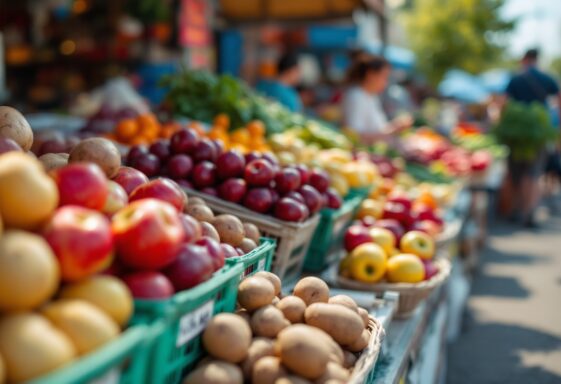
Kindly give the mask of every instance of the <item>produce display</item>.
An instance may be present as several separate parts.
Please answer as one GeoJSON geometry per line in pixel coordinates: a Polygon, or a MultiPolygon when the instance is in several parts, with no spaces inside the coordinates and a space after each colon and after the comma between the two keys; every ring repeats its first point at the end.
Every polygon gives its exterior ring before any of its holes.
{"type": "Polygon", "coordinates": [[[229,202],[241,204],[251,210],[263,214],[270,214],[282,220],[296,222],[304,221],[324,207],[337,209],[342,202],[338,192],[329,187],[329,176],[320,169],[310,169],[303,165],[281,167],[275,156],[270,153],[249,152],[244,155],[236,149],[225,150],[220,139],[213,140],[200,136],[195,129],[178,130],[169,140],[159,140],[148,147],[142,146],[133,146],[127,156],[127,164],[140,170],[150,177],[158,175],[170,176],[183,187],[196,189],[212,196],[217,196],[229,202]]]}
{"type": "Polygon", "coordinates": [[[368,346],[376,325],[369,320],[368,312],[357,305],[351,297],[344,295],[331,296],[327,284],[319,278],[307,277],[300,280],[294,287],[292,294],[283,296],[281,292],[281,280],[270,272],[260,272],[241,281],[238,290],[238,303],[240,308],[235,314],[229,313],[218,314],[209,322],[202,336],[203,345],[209,356],[201,361],[196,369],[189,373],[182,383],[189,384],[206,382],[230,384],[249,382],[254,383],[346,383],[351,377],[353,368],[362,351],[368,346]]]}

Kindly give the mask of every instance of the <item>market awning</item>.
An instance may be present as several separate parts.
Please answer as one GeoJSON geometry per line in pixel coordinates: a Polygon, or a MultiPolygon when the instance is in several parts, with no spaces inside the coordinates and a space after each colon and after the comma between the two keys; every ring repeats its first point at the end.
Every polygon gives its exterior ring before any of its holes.
{"type": "Polygon", "coordinates": [[[442,82],[438,86],[438,91],[442,96],[457,99],[457,100],[469,103],[477,103],[485,101],[490,95],[488,91],[478,77],[461,70],[449,70],[446,74],[442,82]]]}
{"type": "Polygon", "coordinates": [[[408,70],[412,69],[415,63],[415,56],[413,52],[405,48],[400,47],[391,45],[383,47],[381,43],[377,42],[374,43],[370,43],[364,46],[364,49],[368,52],[373,54],[382,55],[392,64],[392,66],[398,69],[408,70]]]}

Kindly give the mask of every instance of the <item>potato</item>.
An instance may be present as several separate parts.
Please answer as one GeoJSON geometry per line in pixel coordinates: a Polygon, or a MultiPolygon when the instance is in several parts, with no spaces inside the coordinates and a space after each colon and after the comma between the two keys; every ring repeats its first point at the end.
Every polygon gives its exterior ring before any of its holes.
{"type": "Polygon", "coordinates": [[[281,282],[280,278],[276,275],[270,272],[264,271],[260,271],[253,275],[258,277],[262,277],[268,280],[273,284],[275,292],[275,296],[279,296],[281,293],[281,282]]]}
{"type": "Polygon", "coordinates": [[[116,175],[121,164],[121,156],[116,146],[109,140],[102,138],[90,138],[82,141],[75,146],[70,153],[69,160],[70,163],[77,162],[92,162],[97,164],[104,171],[108,178],[111,178],[116,175]]]}
{"type": "Polygon", "coordinates": [[[59,168],[63,167],[68,164],[68,160],[64,157],[59,154],[50,153],[40,156],[38,159],[42,164],[46,172],[59,168]]]}
{"type": "Polygon", "coordinates": [[[357,358],[355,354],[346,350],[344,352],[343,350],[344,356],[343,367],[348,368],[352,368],[356,364],[357,358]]]}
{"type": "Polygon", "coordinates": [[[285,369],[282,365],[280,360],[278,357],[270,356],[266,356],[256,361],[253,367],[251,378],[253,384],[267,384],[274,383],[277,379],[286,375],[287,373],[285,369]]]}
{"type": "Polygon", "coordinates": [[[33,142],[33,133],[29,124],[23,115],[17,110],[8,106],[0,106],[0,137],[12,139],[14,141],[25,151],[29,151],[31,149],[33,142]]]}
{"type": "Polygon", "coordinates": [[[342,305],[358,313],[358,306],[354,300],[350,296],[344,295],[337,295],[332,297],[331,297],[328,302],[330,304],[335,304],[342,305]]]}
{"type": "Polygon", "coordinates": [[[368,329],[363,329],[363,330],[360,337],[351,344],[346,346],[347,349],[352,352],[360,352],[365,348],[366,348],[369,342],[371,335],[371,334],[368,329]]]}
{"type": "Polygon", "coordinates": [[[267,338],[261,337],[257,337],[253,339],[253,340],[249,348],[247,357],[241,364],[242,370],[246,378],[251,376],[254,364],[261,358],[267,356],[275,356],[275,345],[273,340],[267,338]]]}
{"type": "Polygon", "coordinates": [[[272,301],[271,304],[276,306],[280,301],[279,297],[275,296],[272,301]]]}
{"type": "Polygon", "coordinates": [[[211,238],[218,242],[221,242],[220,236],[216,230],[213,225],[205,221],[200,221],[199,223],[201,228],[201,232],[202,236],[210,237],[211,238]]]}
{"type": "Polygon", "coordinates": [[[239,248],[243,250],[245,254],[246,254],[252,251],[258,247],[258,245],[252,240],[248,238],[244,238],[241,243],[240,242],[239,248]]]}
{"type": "Polygon", "coordinates": [[[212,223],[217,231],[220,237],[221,241],[229,244],[235,247],[240,246],[244,239],[244,230],[242,222],[235,216],[227,214],[223,214],[215,217],[212,223]]]}
{"type": "Polygon", "coordinates": [[[274,293],[274,286],[266,279],[261,277],[251,276],[241,282],[238,287],[238,302],[242,308],[244,308],[250,312],[252,312],[266,305],[270,304],[275,296],[274,293]]]}
{"type": "Polygon", "coordinates": [[[214,219],[214,215],[211,209],[205,205],[197,204],[195,205],[189,205],[184,209],[186,213],[192,216],[196,219],[201,222],[206,222],[211,223],[214,219]]]}
{"type": "Polygon", "coordinates": [[[310,326],[302,324],[296,324],[288,327],[279,333],[277,341],[277,353],[280,357],[282,364],[295,373],[305,378],[315,380],[323,375],[329,361],[329,346],[325,339],[321,337],[317,337],[317,330],[310,326]]]}
{"type": "Polygon", "coordinates": [[[210,355],[218,359],[233,363],[238,363],[242,361],[246,358],[252,337],[249,325],[239,316],[229,313],[221,313],[212,318],[208,324],[202,336],[202,341],[205,348],[210,355]]]}
{"type": "Polygon", "coordinates": [[[364,328],[362,319],[358,314],[347,308],[340,305],[321,303],[314,303],[307,308],[305,312],[305,320],[308,325],[314,326],[323,330],[331,336],[338,343],[342,345],[349,345],[355,342],[361,335],[364,328]]]}
{"type": "Polygon", "coordinates": [[[304,323],[304,313],[306,309],[306,305],[304,301],[300,298],[296,296],[287,296],[282,299],[279,302],[276,306],[283,312],[285,318],[292,323],[304,323]]]}
{"type": "Polygon", "coordinates": [[[316,277],[307,277],[302,279],[298,282],[294,288],[293,294],[301,298],[306,304],[308,306],[311,304],[318,302],[327,303],[329,299],[329,289],[326,283],[322,280],[316,277]]]}
{"type": "Polygon", "coordinates": [[[241,369],[237,366],[233,364],[221,361],[213,361],[215,362],[210,362],[199,367],[193,371],[183,380],[182,384],[198,384],[202,383],[209,384],[244,384],[243,375],[241,369]]]}
{"type": "Polygon", "coordinates": [[[277,384],[313,384],[310,381],[295,375],[288,375],[278,379],[273,383],[277,384]]]}
{"type": "Polygon", "coordinates": [[[236,311],[236,314],[242,318],[249,324],[250,324],[251,318],[251,314],[246,310],[242,308],[236,311]]]}
{"type": "Polygon", "coordinates": [[[325,384],[333,380],[344,383],[347,382],[350,376],[350,372],[338,364],[333,362],[329,362],[327,366],[327,370],[319,379],[314,382],[317,384],[325,384]]]}
{"type": "Polygon", "coordinates": [[[367,328],[369,325],[369,312],[365,309],[361,307],[358,308],[358,313],[361,317],[365,328],[367,328]]]}
{"type": "Polygon", "coordinates": [[[253,315],[251,319],[251,328],[254,335],[264,337],[275,338],[280,331],[290,325],[289,321],[285,319],[283,313],[273,305],[268,305],[258,309],[253,315]]]}
{"type": "Polygon", "coordinates": [[[259,230],[257,226],[251,223],[245,223],[243,224],[245,237],[246,237],[252,240],[257,244],[259,244],[261,235],[259,230]]]}
{"type": "MultiPolygon", "coordinates": [[[[206,203],[202,198],[198,197],[191,197],[191,195],[188,199],[188,206],[198,205],[202,205],[206,206],[206,203]]],[[[187,213],[187,211],[184,212],[187,213]]]]}

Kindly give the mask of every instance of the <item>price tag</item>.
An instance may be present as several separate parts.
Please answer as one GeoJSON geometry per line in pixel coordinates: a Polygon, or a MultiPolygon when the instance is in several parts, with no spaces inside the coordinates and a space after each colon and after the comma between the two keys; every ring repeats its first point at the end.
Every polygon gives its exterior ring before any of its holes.
{"type": "Polygon", "coordinates": [[[264,257],[263,259],[259,260],[257,267],[257,271],[263,271],[265,270],[265,266],[266,260],[264,257]]]}
{"type": "Polygon", "coordinates": [[[188,342],[202,332],[212,317],[214,305],[214,300],[211,300],[198,308],[192,312],[181,317],[179,325],[179,330],[175,346],[180,347],[188,342]]]}
{"type": "Polygon", "coordinates": [[[118,384],[120,381],[121,372],[120,368],[115,368],[109,371],[101,377],[98,378],[90,381],[89,384],[118,384]]]}

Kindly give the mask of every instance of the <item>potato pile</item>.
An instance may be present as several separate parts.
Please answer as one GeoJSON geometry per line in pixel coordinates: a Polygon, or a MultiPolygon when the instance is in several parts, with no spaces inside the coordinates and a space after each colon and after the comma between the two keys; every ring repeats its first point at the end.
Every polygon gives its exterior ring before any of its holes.
{"type": "Polygon", "coordinates": [[[280,384],[301,383],[334,384],[347,382],[359,354],[368,344],[370,335],[368,311],[358,306],[351,297],[344,295],[330,297],[329,288],[325,282],[315,277],[302,278],[296,285],[292,295],[281,297],[281,280],[270,272],[260,272],[240,282],[238,289],[238,303],[240,307],[236,314],[226,313],[219,314],[210,321],[203,335],[202,342],[209,356],[201,361],[196,369],[184,379],[183,384],[205,383],[216,384],[234,384],[248,382],[256,384],[280,384]]]}

